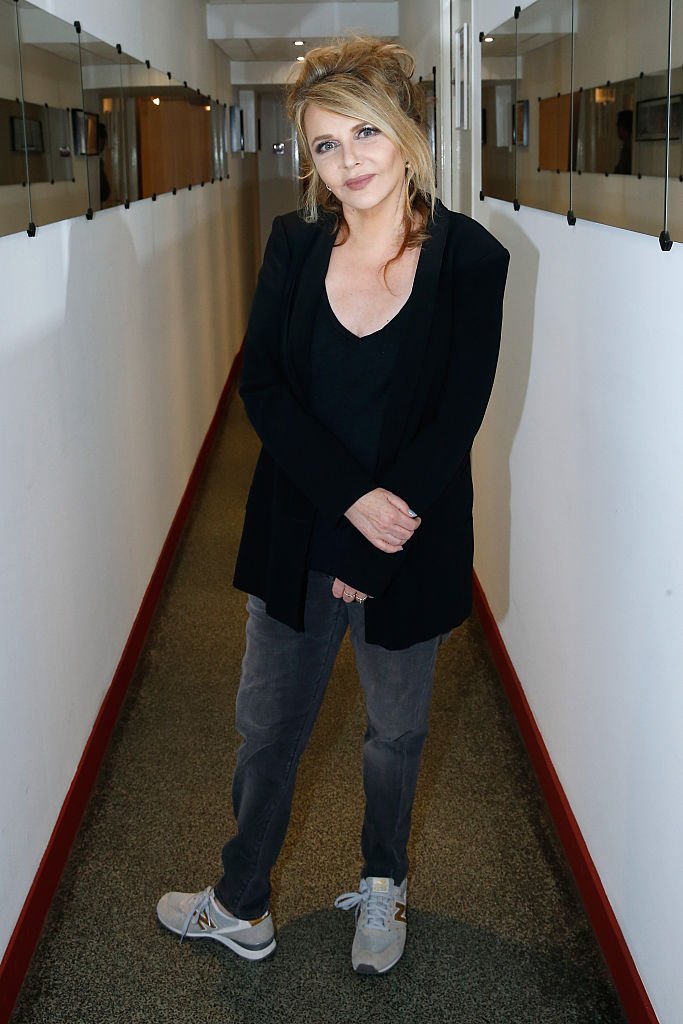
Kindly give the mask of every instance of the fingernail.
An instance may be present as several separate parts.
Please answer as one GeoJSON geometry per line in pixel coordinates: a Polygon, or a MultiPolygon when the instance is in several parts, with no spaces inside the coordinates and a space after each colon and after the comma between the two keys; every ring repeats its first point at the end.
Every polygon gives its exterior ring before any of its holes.
{"type": "Polygon", "coordinates": [[[411,509],[409,507],[408,512],[409,516],[413,518],[417,518],[417,513],[411,509]]]}

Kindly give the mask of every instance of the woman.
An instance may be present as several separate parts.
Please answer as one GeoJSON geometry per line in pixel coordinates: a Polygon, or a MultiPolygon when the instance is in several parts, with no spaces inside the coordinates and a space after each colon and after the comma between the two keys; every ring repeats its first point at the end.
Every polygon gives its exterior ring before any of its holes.
{"type": "Polygon", "coordinates": [[[199,894],[169,893],[157,905],[161,923],[182,936],[217,939],[247,959],[261,959],[275,948],[268,877],[285,837],[298,761],[310,735],[340,643],[348,626],[369,718],[363,755],[366,808],[362,834],[363,868],[359,891],[339,897],[337,906],[358,908],[351,964],[360,973],[385,973],[400,959],[405,945],[407,845],[413,800],[427,724],[436,652],[444,635],[468,616],[471,607],[472,495],[469,452],[490,395],[497,359],[508,254],[481,226],[434,201],[433,169],[410,55],[399,46],[370,39],[355,39],[310,51],[289,93],[288,110],[297,128],[305,182],[304,212],[276,218],[262,266],[245,342],[240,394],[263,445],[249,495],[234,584],[249,594],[246,650],[237,700],[237,727],[243,738],[232,787],[238,834],[223,847],[223,878],[199,894]]]}

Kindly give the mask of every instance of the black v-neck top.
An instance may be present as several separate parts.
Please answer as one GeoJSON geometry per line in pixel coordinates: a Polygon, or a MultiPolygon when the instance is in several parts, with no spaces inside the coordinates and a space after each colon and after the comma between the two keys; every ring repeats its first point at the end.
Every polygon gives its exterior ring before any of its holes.
{"type": "MultiPolygon", "coordinates": [[[[366,469],[373,473],[377,461],[382,425],[390,386],[394,375],[400,343],[404,333],[404,322],[415,293],[415,288],[398,312],[386,325],[369,335],[358,337],[340,323],[332,309],[324,288],[313,327],[311,346],[311,400],[314,414],[344,445],[366,469]]],[[[349,525],[344,521],[338,523],[328,522],[318,515],[314,528],[308,559],[309,567],[337,577],[338,531],[349,525]]]]}

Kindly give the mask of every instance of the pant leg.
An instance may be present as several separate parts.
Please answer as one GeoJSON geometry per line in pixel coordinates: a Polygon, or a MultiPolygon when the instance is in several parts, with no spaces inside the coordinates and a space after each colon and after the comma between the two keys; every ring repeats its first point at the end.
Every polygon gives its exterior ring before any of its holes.
{"type": "Polygon", "coordinates": [[[351,637],[367,710],[367,727],[363,750],[363,772],[366,806],[362,832],[363,876],[391,877],[400,885],[408,871],[407,843],[410,831],[412,810],[422,751],[427,734],[435,662],[441,636],[422,642],[403,650],[393,651],[364,642],[364,610],[362,605],[349,606],[351,637]]]}
{"type": "Polygon", "coordinates": [[[233,783],[233,805],[238,832],[223,848],[222,856],[224,875],[216,887],[217,898],[233,913],[244,919],[254,919],[264,912],[270,896],[270,873],[286,836],[298,762],[310,736],[347,623],[346,605],[331,595],[331,579],[319,573],[309,573],[303,634],[267,616],[263,600],[249,596],[246,647],[236,705],[236,727],[244,740],[238,753],[233,783]]]}

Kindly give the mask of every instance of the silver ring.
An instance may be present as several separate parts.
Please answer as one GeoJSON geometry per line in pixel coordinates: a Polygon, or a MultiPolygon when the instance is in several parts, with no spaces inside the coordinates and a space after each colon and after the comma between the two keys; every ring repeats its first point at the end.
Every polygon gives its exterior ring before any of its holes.
{"type": "Polygon", "coordinates": [[[352,598],[355,597],[355,592],[353,595],[348,589],[344,589],[343,594],[343,596],[352,598]]]}
{"type": "Polygon", "coordinates": [[[366,599],[366,597],[360,597],[356,594],[355,600],[359,603],[364,603],[366,599]]]}

